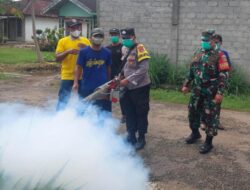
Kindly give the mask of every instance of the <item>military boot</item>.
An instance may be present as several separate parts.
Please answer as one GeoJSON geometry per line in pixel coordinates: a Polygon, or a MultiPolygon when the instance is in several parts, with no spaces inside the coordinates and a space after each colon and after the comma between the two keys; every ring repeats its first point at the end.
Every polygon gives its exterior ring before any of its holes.
{"type": "Polygon", "coordinates": [[[129,132],[127,138],[127,142],[131,144],[131,145],[135,145],[137,141],[135,133],[131,132],[129,132]]]}
{"type": "Polygon", "coordinates": [[[186,141],[187,144],[192,144],[196,142],[197,140],[201,138],[201,135],[198,129],[192,129],[192,133],[187,137],[185,141],[186,141]]]}
{"type": "Polygon", "coordinates": [[[146,134],[139,134],[139,136],[138,140],[135,144],[135,146],[134,146],[136,150],[140,150],[143,149],[146,144],[145,135],[146,134]]]}
{"type": "Polygon", "coordinates": [[[211,136],[206,136],[206,139],[204,143],[200,148],[199,152],[202,154],[206,154],[206,153],[210,152],[213,147],[212,143],[213,137],[211,136]]]}

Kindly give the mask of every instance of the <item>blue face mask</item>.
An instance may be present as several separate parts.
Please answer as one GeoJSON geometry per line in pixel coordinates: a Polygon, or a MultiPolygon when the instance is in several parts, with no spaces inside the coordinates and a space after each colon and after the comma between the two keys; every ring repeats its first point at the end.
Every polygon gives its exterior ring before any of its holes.
{"type": "Polygon", "coordinates": [[[201,48],[205,50],[210,50],[211,49],[211,45],[210,42],[204,41],[202,41],[201,44],[201,48]]]}

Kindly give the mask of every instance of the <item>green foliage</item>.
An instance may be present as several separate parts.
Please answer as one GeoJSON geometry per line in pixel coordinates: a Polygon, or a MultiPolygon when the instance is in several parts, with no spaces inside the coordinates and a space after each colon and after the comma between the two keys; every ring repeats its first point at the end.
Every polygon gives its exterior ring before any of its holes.
{"type": "MultiPolygon", "coordinates": [[[[35,50],[26,48],[18,48],[4,47],[0,47],[0,63],[7,64],[16,64],[31,63],[35,63],[37,60],[36,54],[35,50]]],[[[54,52],[44,52],[42,53],[46,61],[49,61],[54,60],[54,52]]]]}
{"type": "MultiPolygon", "coordinates": [[[[11,78],[12,78],[12,77],[3,73],[0,73],[0,80],[7,80],[11,78]]],[[[0,189],[1,189],[1,188],[0,187],[0,189]]]]}
{"type": "Polygon", "coordinates": [[[11,0],[0,0],[0,15],[3,14],[7,14],[15,16],[21,18],[23,18],[23,15],[21,10],[19,10],[18,6],[18,2],[11,0]]]}
{"type": "Polygon", "coordinates": [[[237,66],[228,74],[230,74],[228,88],[228,94],[236,95],[243,94],[250,94],[250,85],[249,81],[250,81],[248,78],[249,74],[243,69],[239,66],[237,66]]]}
{"type": "Polygon", "coordinates": [[[43,31],[39,29],[37,30],[36,31],[38,41],[41,51],[55,51],[56,45],[57,47],[58,40],[62,38],[64,35],[64,29],[62,28],[57,29],[56,27],[53,29],[51,29],[47,28],[43,31]]]}
{"type": "MultiPolygon", "coordinates": [[[[168,58],[167,55],[155,54],[153,52],[150,62],[149,72],[153,87],[163,87],[165,86],[174,88],[172,89],[177,89],[181,88],[183,82],[186,76],[189,69],[189,64],[187,64],[187,61],[183,63],[181,63],[177,65],[171,64],[171,63],[168,58]]],[[[250,94],[250,82],[249,84],[250,79],[248,79],[249,74],[242,68],[240,66],[236,66],[230,74],[227,94],[232,95],[241,95],[250,94]]]]}
{"type": "Polygon", "coordinates": [[[187,65],[185,64],[176,65],[172,64],[171,63],[167,55],[153,53],[152,52],[151,57],[149,64],[149,72],[153,88],[154,87],[158,87],[166,85],[177,86],[175,87],[180,86],[183,82],[185,78],[187,71],[187,65]]]}
{"type": "Polygon", "coordinates": [[[160,84],[163,84],[167,82],[168,72],[169,60],[167,56],[167,55],[156,54],[152,53],[151,56],[151,58],[149,64],[149,72],[153,88],[154,87],[159,87],[160,84]]]}

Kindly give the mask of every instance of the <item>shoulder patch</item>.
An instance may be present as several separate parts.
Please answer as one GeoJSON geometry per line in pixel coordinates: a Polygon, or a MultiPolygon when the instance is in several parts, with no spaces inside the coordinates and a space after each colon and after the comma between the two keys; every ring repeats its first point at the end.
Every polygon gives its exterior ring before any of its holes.
{"type": "Polygon", "coordinates": [[[137,57],[138,61],[139,62],[140,62],[145,59],[149,59],[150,57],[148,52],[145,48],[143,44],[138,44],[137,47],[138,59],[137,57]]]}
{"type": "Polygon", "coordinates": [[[230,67],[225,54],[221,51],[219,53],[219,63],[218,67],[219,71],[229,71],[230,69],[230,67]]]}

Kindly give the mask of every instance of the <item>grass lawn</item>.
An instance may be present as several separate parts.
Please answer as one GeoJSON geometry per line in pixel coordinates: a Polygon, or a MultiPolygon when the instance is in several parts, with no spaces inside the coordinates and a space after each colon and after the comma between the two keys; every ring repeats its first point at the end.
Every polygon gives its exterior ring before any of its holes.
{"type": "MultiPolygon", "coordinates": [[[[186,95],[183,95],[181,92],[173,90],[153,89],[152,89],[150,93],[151,99],[156,101],[163,102],[167,102],[184,104],[188,104],[190,93],[186,95]]],[[[225,96],[223,100],[222,107],[222,108],[226,109],[230,109],[240,111],[246,111],[250,112],[250,95],[242,95],[240,96],[225,96]]]]}
{"type": "Polygon", "coordinates": [[[1,73],[0,74],[0,80],[7,80],[13,78],[11,76],[1,73]]]}
{"type": "MultiPolygon", "coordinates": [[[[35,50],[27,48],[18,48],[6,47],[2,46],[1,48],[0,46],[0,63],[5,64],[19,64],[28,63],[32,63],[36,62],[37,58],[36,59],[36,54],[35,50]]],[[[49,61],[54,60],[54,52],[42,52],[45,61],[49,61]]]]}

